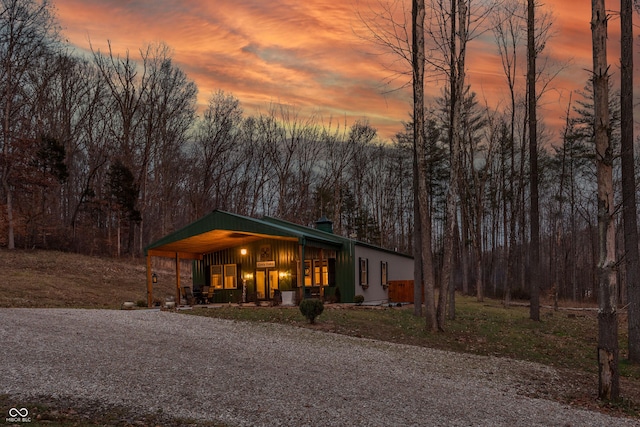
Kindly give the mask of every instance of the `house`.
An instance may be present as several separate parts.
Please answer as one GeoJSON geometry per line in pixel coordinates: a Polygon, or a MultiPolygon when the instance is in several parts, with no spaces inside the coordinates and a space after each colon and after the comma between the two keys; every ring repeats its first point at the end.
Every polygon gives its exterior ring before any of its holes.
{"type": "Polygon", "coordinates": [[[331,221],[323,218],[312,228],[269,217],[257,219],[216,210],[179,230],[164,237],[146,247],[148,300],[149,307],[153,301],[153,284],[151,266],[151,257],[168,257],[176,260],[176,296],[179,302],[181,287],[179,266],[182,259],[192,260],[193,283],[188,285],[197,294],[204,289],[211,291],[212,301],[218,303],[260,301],[281,297],[287,300],[315,296],[338,302],[353,302],[355,295],[360,294],[370,303],[382,303],[388,301],[388,285],[391,280],[413,280],[413,257],[333,234],[331,221]]]}

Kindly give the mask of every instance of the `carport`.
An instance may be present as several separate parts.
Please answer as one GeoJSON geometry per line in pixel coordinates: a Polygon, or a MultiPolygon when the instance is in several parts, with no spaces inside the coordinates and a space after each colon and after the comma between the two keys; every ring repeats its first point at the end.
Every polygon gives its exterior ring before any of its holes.
{"type": "MultiPolygon", "coordinates": [[[[343,244],[343,239],[330,233],[296,225],[268,217],[257,219],[216,210],[179,230],[160,239],[145,248],[146,261],[147,301],[149,307],[153,306],[153,294],[152,257],[170,258],[175,260],[176,275],[175,279],[176,303],[180,303],[181,295],[180,260],[191,260],[202,265],[207,255],[224,253],[229,263],[236,262],[239,256],[240,248],[253,247],[252,253],[243,253],[244,268],[253,271],[256,267],[265,266],[292,270],[292,260],[307,260],[309,248],[322,258],[324,251],[339,252],[343,244]],[[268,242],[270,248],[274,248],[272,258],[265,259],[258,249],[261,241],[268,242]]],[[[304,290],[305,284],[304,276],[310,273],[302,270],[305,264],[298,261],[295,268],[295,286],[304,290]]]]}

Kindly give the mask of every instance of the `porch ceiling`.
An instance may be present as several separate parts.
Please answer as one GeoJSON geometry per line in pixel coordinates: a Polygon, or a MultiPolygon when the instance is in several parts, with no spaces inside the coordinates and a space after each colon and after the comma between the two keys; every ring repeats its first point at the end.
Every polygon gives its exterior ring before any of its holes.
{"type": "Polygon", "coordinates": [[[297,237],[285,237],[233,231],[227,230],[217,229],[161,245],[155,247],[149,251],[153,255],[162,255],[164,254],[172,256],[177,253],[184,254],[190,254],[197,258],[203,254],[222,250],[247,244],[265,238],[297,241],[297,237]]]}

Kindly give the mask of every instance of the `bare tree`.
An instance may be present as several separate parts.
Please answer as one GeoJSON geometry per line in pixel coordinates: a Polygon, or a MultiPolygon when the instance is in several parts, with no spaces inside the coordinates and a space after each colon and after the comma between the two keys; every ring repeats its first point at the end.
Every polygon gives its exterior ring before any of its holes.
{"type": "Polygon", "coordinates": [[[412,43],[412,33],[414,29],[410,26],[409,21],[413,22],[403,0],[375,0],[375,7],[369,7],[366,12],[358,10],[357,15],[362,25],[364,34],[356,34],[361,38],[372,44],[380,50],[377,54],[381,56],[381,65],[389,72],[389,76],[385,79],[384,83],[390,86],[389,91],[396,90],[407,87],[411,84],[412,75],[411,71],[413,58],[412,43]]]}
{"type": "Polygon", "coordinates": [[[347,127],[346,122],[343,127],[339,124],[334,127],[332,119],[328,124],[323,127],[321,138],[325,160],[321,164],[323,169],[322,174],[322,180],[316,191],[329,193],[324,197],[320,197],[319,204],[319,214],[318,218],[323,215],[330,215],[334,223],[334,232],[339,234],[345,232],[345,226],[343,223],[343,216],[340,214],[344,199],[347,180],[347,172],[352,166],[355,148],[352,139],[347,137],[347,127]]]}
{"type": "MultiPolygon", "coordinates": [[[[516,186],[517,182],[516,171],[515,131],[517,102],[516,95],[516,83],[518,64],[518,49],[522,35],[522,4],[513,0],[502,4],[495,16],[493,30],[498,47],[505,76],[509,90],[510,104],[509,138],[507,142],[510,156],[509,179],[505,179],[505,185],[508,185],[504,199],[504,221],[509,223],[508,241],[505,245],[507,261],[507,277],[504,297],[506,306],[510,304],[512,286],[516,279],[515,262],[516,232],[519,204],[517,194],[519,190],[516,186]],[[507,203],[510,211],[510,216],[507,220],[507,203]]],[[[505,236],[507,233],[505,225],[505,236]]]]}
{"type": "Polygon", "coordinates": [[[540,230],[539,198],[538,189],[538,152],[537,129],[537,107],[536,84],[536,59],[537,55],[535,29],[535,0],[528,0],[527,5],[527,83],[529,150],[530,172],[530,230],[531,236],[530,259],[530,311],[530,319],[540,321],[540,305],[539,301],[540,289],[540,230]]]}
{"type": "Polygon", "coordinates": [[[413,216],[415,225],[413,231],[413,253],[416,261],[414,269],[414,315],[422,316],[422,295],[424,286],[431,289],[424,288],[427,317],[427,328],[431,329],[435,322],[433,257],[431,247],[431,211],[422,212],[423,207],[430,209],[428,194],[421,194],[422,189],[427,188],[426,178],[427,172],[419,169],[426,166],[428,159],[418,157],[427,154],[424,135],[424,100],[425,56],[424,27],[426,13],[424,0],[413,0],[411,11],[411,26],[408,25],[408,13],[402,0],[383,2],[379,0],[377,4],[377,11],[370,8],[366,17],[362,12],[358,12],[358,16],[364,27],[367,34],[361,37],[371,42],[391,58],[383,64],[390,74],[386,83],[402,88],[411,80],[414,94],[413,129],[412,135],[413,143],[413,216]],[[422,227],[428,219],[429,224],[426,230],[422,227]],[[416,64],[416,60],[422,60],[423,64],[416,64]],[[428,254],[421,252],[428,247],[428,254]],[[418,91],[420,99],[414,99],[418,91]],[[420,135],[415,132],[420,127],[420,135]],[[415,52],[419,48],[422,52],[415,52]],[[411,74],[411,79],[406,78],[411,74]]]}
{"type": "MultiPolygon", "coordinates": [[[[118,171],[122,165],[134,175],[135,185],[130,189],[139,195],[140,187],[139,179],[145,170],[149,157],[149,150],[145,140],[138,137],[144,122],[142,113],[144,101],[149,81],[146,59],[150,52],[150,45],[145,53],[141,50],[142,64],[140,68],[127,51],[123,58],[114,53],[110,41],[106,57],[99,51],[92,50],[94,61],[109,89],[114,118],[110,131],[112,136],[117,142],[117,150],[114,154],[113,165],[117,165],[118,171]]],[[[134,240],[136,223],[141,219],[138,208],[138,197],[135,197],[134,209],[138,214],[127,217],[128,231],[127,248],[131,255],[135,254],[134,240]]],[[[121,249],[121,236],[122,224],[119,216],[115,218],[117,237],[117,252],[119,257],[121,249]]]]}
{"type": "Polygon", "coordinates": [[[350,178],[346,187],[354,202],[353,206],[347,217],[347,233],[355,235],[358,239],[368,240],[369,234],[368,230],[370,219],[371,204],[367,202],[368,196],[365,189],[368,165],[370,160],[370,148],[377,135],[377,130],[371,126],[367,120],[358,120],[350,127],[347,140],[347,144],[353,148],[349,172],[350,178]]]}
{"type": "Polygon", "coordinates": [[[424,0],[413,0],[412,7],[412,32],[413,36],[412,51],[414,115],[414,156],[418,161],[414,161],[417,185],[414,190],[417,194],[417,219],[420,223],[420,240],[415,242],[420,244],[421,252],[422,275],[424,282],[424,292],[426,323],[426,329],[430,331],[437,331],[438,327],[435,308],[435,288],[433,272],[433,259],[431,251],[431,221],[428,189],[426,172],[427,168],[427,154],[425,150],[424,91],[425,56],[424,24],[425,20],[425,5],[424,0]]]}
{"type": "Polygon", "coordinates": [[[480,27],[488,13],[488,8],[478,13],[472,12],[472,0],[452,0],[448,5],[441,0],[433,0],[430,5],[430,25],[427,31],[431,42],[433,54],[429,63],[435,73],[447,76],[450,101],[448,126],[449,130],[450,165],[451,175],[447,194],[446,209],[446,222],[444,238],[443,262],[437,320],[439,329],[444,330],[448,294],[448,288],[451,284],[451,275],[453,260],[453,245],[455,226],[455,218],[458,212],[458,206],[461,153],[462,128],[462,106],[466,84],[466,55],[468,43],[480,27]]]}
{"type": "Polygon", "coordinates": [[[610,136],[608,85],[609,81],[606,44],[608,19],[604,0],[592,0],[592,18],[591,22],[593,53],[593,76],[595,119],[594,131],[597,174],[598,230],[598,241],[599,255],[597,264],[599,283],[598,337],[599,397],[606,400],[616,400],[619,394],[617,300],[616,256],[615,251],[614,195],[612,171],[613,159],[613,152],[610,136]]]}
{"type": "Polygon", "coordinates": [[[233,187],[237,190],[233,193],[234,199],[233,207],[234,212],[254,216],[261,212],[265,212],[262,206],[263,200],[268,193],[265,188],[271,178],[269,173],[271,169],[267,156],[262,155],[266,148],[262,148],[264,143],[260,127],[261,118],[246,117],[241,124],[241,132],[237,154],[242,161],[235,163],[238,165],[234,172],[234,182],[233,187]]]}
{"type": "Polygon", "coordinates": [[[142,136],[144,142],[143,174],[138,177],[141,187],[142,222],[140,226],[140,248],[144,247],[143,240],[152,241],[170,231],[175,229],[179,217],[186,213],[177,207],[182,205],[180,187],[186,178],[187,172],[183,166],[186,162],[187,152],[184,148],[194,123],[197,88],[194,82],[190,81],[184,71],[173,63],[169,47],[162,43],[153,46],[148,62],[149,74],[149,84],[143,100],[142,113],[144,122],[142,136]],[[144,223],[156,224],[154,227],[143,227],[144,223]]]}
{"type": "Polygon", "coordinates": [[[483,239],[487,232],[484,223],[486,184],[490,176],[490,169],[497,144],[498,128],[495,116],[488,107],[480,109],[475,98],[475,93],[469,94],[467,91],[463,106],[463,123],[464,141],[461,151],[463,171],[461,172],[459,185],[462,197],[461,205],[463,210],[463,219],[467,221],[469,230],[471,231],[470,238],[474,251],[476,297],[478,301],[482,301],[484,297],[484,283],[483,254],[485,250],[483,239]]]}
{"type": "Polygon", "coordinates": [[[196,219],[209,211],[216,208],[227,209],[226,205],[227,201],[222,199],[221,188],[218,184],[224,180],[226,175],[233,175],[235,162],[233,153],[238,147],[238,141],[242,119],[242,110],[239,100],[234,96],[219,90],[211,95],[208,105],[201,118],[196,125],[192,157],[193,170],[191,176],[193,186],[190,203],[193,207],[193,214],[196,219]]]}
{"type": "Polygon", "coordinates": [[[20,145],[35,140],[30,128],[31,118],[25,114],[25,109],[35,96],[29,92],[30,88],[28,84],[29,74],[37,65],[43,56],[48,54],[57,38],[57,27],[53,17],[52,6],[49,1],[21,0],[0,0],[0,93],[1,125],[0,146],[0,180],[6,204],[8,232],[7,246],[10,250],[15,248],[14,188],[19,174],[19,164],[29,164],[19,157],[26,151],[20,145]]]}
{"type": "Polygon", "coordinates": [[[629,359],[634,362],[640,362],[640,260],[638,248],[638,242],[635,169],[634,160],[634,148],[633,79],[633,7],[632,0],[621,0],[621,9],[620,13],[621,23],[621,148],[622,190],[624,237],[624,255],[626,274],[628,302],[628,328],[629,336],[628,341],[629,359]]]}

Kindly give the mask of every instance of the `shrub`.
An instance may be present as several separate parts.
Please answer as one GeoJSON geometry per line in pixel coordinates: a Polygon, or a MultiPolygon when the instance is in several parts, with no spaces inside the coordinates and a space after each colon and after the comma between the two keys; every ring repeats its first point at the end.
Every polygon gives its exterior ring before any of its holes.
{"type": "Polygon", "coordinates": [[[361,305],[364,301],[364,296],[362,295],[355,295],[354,300],[354,301],[357,305],[361,305]]]}
{"type": "Polygon", "coordinates": [[[303,299],[300,304],[300,310],[303,315],[308,319],[311,324],[315,323],[315,318],[321,314],[324,309],[324,305],[322,301],[313,297],[308,299],[303,299]]]}

